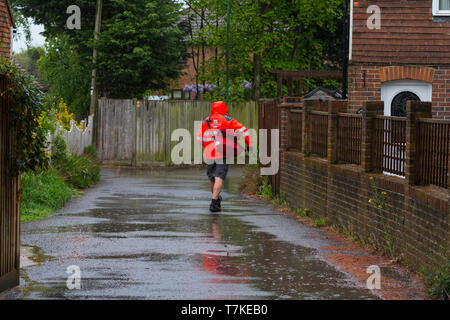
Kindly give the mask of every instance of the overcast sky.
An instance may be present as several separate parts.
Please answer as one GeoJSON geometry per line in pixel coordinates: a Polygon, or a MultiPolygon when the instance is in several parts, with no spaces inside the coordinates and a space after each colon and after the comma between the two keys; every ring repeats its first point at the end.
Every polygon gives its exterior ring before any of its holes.
{"type": "MultiPolygon", "coordinates": [[[[45,39],[40,33],[44,31],[44,27],[42,25],[38,25],[32,24],[31,26],[32,40],[31,45],[34,46],[43,46],[45,43],[45,39]]],[[[21,51],[27,47],[24,34],[20,27],[17,31],[18,35],[14,40],[13,47],[14,52],[16,53],[21,51]]]]}

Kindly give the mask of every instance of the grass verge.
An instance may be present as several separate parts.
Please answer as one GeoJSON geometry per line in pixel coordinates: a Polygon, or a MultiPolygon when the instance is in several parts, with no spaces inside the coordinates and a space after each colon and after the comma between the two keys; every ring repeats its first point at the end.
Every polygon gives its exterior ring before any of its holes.
{"type": "Polygon", "coordinates": [[[440,269],[433,272],[429,272],[423,271],[422,276],[428,288],[428,293],[432,298],[442,300],[450,300],[450,258],[446,264],[440,269]]]}
{"type": "Polygon", "coordinates": [[[23,191],[21,205],[21,221],[24,222],[37,220],[45,218],[52,214],[56,210],[60,209],[68,201],[74,196],[79,195],[78,191],[67,184],[61,174],[55,168],[51,168],[46,171],[42,170],[36,173],[26,173],[22,175],[22,187],[23,191]]]}
{"type": "Polygon", "coordinates": [[[100,180],[100,169],[96,155],[95,147],[87,147],[83,154],[79,156],[71,155],[66,152],[63,156],[58,155],[52,159],[52,164],[47,171],[41,170],[36,173],[26,173],[22,175],[22,190],[23,190],[21,202],[21,222],[33,221],[43,219],[49,216],[62,207],[73,197],[81,194],[80,190],[90,187],[100,180]]]}

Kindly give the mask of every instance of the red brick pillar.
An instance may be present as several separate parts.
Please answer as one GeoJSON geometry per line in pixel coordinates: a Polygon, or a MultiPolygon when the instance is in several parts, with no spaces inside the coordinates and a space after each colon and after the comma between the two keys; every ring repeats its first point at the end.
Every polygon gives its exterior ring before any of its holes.
{"type": "Polygon", "coordinates": [[[329,163],[336,163],[338,159],[337,155],[338,145],[337,147],[338,139],[338,113],[345,111],[346,107],[346,101],[329,101],[328,104],[328,146],[327,157],[329,163]]]}
{"type": "Polygon", "coordinates": [[[363,108],[362,133],[361,156],[361,166],[365,172],[370,172],[374,170],[373,147],[373,143],[374,117],[378,115],[383,115],[384,111],[384,101],[367,101],[363,103],[363,108]]]}
{"type": "Polygon", "coordinates": [[[405,171],[406,183],[409,185],[415,185],[419,182],[417,180],[416,167],[415,165],[416,161],[417,129],[418,119],[423,118],[432,118],[432,106],[431,102],[409,101],[407,103],[407,112],[406,135],[406,156],[405,171]]]}

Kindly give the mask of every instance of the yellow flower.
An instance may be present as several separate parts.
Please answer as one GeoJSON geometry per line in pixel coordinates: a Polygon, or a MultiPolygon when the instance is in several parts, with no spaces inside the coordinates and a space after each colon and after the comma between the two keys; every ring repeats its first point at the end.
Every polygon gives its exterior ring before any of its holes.
{"type": "Polygon", "coordinates": [[[382,205],[379,205],[378,208],[381,209],[382,209],[382,205]]]}
{"type": "Polygon", "coordinates": [[[373,180],[375,178],[371,177],[370,176],[370,180],[373,180]]]}
{"type": "Polygon", "coordinates": [[[382,192],[383,195],[387,195],[387,193],[386,192],[382,192]]]}
{"type": "Polygon", "coordinates": [[[371,203],[372,203],[372,199],[369,199],[368,202],[371,203]]]}

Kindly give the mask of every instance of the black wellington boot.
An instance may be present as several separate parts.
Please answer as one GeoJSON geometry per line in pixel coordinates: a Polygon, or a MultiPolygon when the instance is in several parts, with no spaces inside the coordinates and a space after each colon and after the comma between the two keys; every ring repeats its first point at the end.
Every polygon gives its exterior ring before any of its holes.
{"type": "Polygon", "coordinates": [[[210,206],[210,211],[213,212],[219,212],[221,211],[221,207],[220,202],[219,200],[212,199],[210,206]]]}

